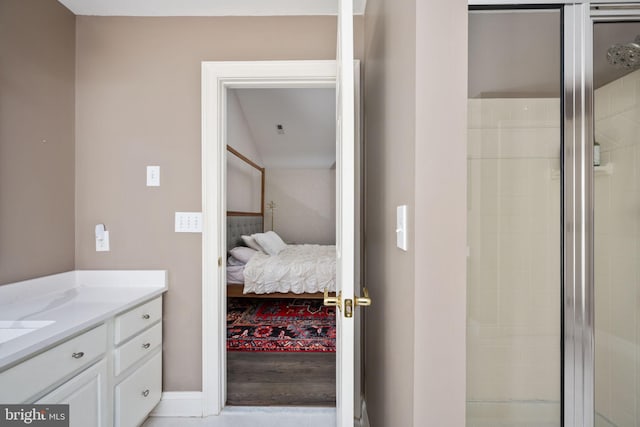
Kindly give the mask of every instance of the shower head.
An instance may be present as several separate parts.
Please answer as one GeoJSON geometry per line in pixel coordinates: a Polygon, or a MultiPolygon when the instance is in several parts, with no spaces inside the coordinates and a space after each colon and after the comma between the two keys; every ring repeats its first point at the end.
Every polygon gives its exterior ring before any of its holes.
{"type": "Polygon", "coordinates": [[[607,52],[607,59],[609,63],[617,67],[622,68],[631,69],[640,67],[640,35],[635,38],[634,42],[623,44],[615,44],[610,47],[607,52]]]}

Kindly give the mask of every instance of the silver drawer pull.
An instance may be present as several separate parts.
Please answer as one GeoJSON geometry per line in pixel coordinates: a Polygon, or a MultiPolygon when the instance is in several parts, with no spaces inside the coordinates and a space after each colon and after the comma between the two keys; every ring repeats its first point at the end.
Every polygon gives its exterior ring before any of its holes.
{"type": "Polygon", "coordinates": [[[146,397],[148,396],[150,392],[149,389],[147,389],[143,391],[142,394],[145,398],[146,397]]]}
{"type": "Polygon", "coordinates": [[[149,348],[151,344],[149,343],[145,343],[141,346],[145,349],[148,349],[149,348]]]}
{"type": "Polygon", "coordinates": [[[84,352],[74,352],[73,354],[72,352],[72,357],[76,359],[79,359],[83,357],[84,356],[84,352]]]}
{"type": "Polygon", "coordinates": [[[150,315],[148,314],[144,314],[143,313],[142,318],[146,320],[150,319],[150,315]]]}

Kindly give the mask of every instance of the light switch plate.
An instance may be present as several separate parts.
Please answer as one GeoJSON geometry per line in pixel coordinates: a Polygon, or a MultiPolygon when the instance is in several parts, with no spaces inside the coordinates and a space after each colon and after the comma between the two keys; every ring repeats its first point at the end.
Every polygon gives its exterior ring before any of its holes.
{"type": "Polygon", "coordinates": [[[408,249],[407,236],[407,205],[402,205],[397,207],[397,218],[396,229],[397,247],[405,251],[409,250],[408,249]]]}
{"type": "Polygon", "coordinates": [[[202,212],[175,212],[175,232],[187,232],[198,233],[202,232],[202,212]]]}
{"type": "Polygon", "coordinates": [[[155,187],[159,187],[160,185],[160,167],[158,166],[147,166],[147,180],[146,185],[148,186],[155,187]]]}

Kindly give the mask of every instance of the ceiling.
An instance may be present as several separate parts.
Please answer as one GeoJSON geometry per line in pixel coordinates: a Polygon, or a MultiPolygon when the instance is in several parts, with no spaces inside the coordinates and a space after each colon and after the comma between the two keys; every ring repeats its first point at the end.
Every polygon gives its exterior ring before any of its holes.
{"type": "Polygon", "coordinates": [[[254,141],[262,159],[263,167],[268,168],[331,168],[335,162],[335,137],[336,133],[335,122],[335,88],[288,88],[286,89],[232,89],[236,95],[254,141]],[[283,126],[284,134],[279,134],[276,128],[279,124],[283,126]]]}
{"type": "MultiPolygon", "coordinates": [[[[499,11],[477,11],[469,14],[469,79],[468,94],[470,98],[525,97],[558,97],[561,89],[561,53],[560,49],[561,31],[560,27],[561,19],[559,12],[547,12],[538,10],[513,12],[499,11]]],[[[594,77],[595,89],[630,72],[610,65],[606,60],[606,51],[613,44],[631,42],[640,32],[640,23],[602,23],[594,25],[594,77]]]]}
{"type": "MultiPolygon", "coordinates": [[[[337,15],[337,0],[108,0],[57,0],[77,15],[118,16],[270,16],[293,15],[337,15]]],[[[366,0],[354,0],[354,14],[359,15],[364,14],[366,0]]]]}

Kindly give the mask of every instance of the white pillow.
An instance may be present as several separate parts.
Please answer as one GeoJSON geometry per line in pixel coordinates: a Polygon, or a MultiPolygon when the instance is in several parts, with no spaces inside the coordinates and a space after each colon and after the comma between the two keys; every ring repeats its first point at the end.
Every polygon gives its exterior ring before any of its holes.
{"type": "Polygon", "coordinates": [[[251,235],[255,240],[262,248],[264,252],[272,256],[277,255],[288,246],[282,240],[274,231],[269,231],[265,233],[259,233],[251,235]]]}
{"type": "Polygon", "coordinates": [[[249,261],[251,257],[257,253],[257,250],[247,247],[236,247],[232,249],[231,248],[230,253],[233,258],[245,264],[249,261]]]}
{"type": "Polygon", "coordinates": [[[278,245],[280,245],[283,249],[287,247],[287,245],[275,231],[268,231],[264,234],[266,234],[272,237],[269,237],[275,240],[273,241],[276,241],[278,245]]]}
{"type": "Polygon", "coordinates": [[[248,236],[246,235],[242,235],[241,237],[243,241],[248,247],[253,249],[257,251],[265,252],[263,249],[254,238],[255,235],[248,236]]]}

